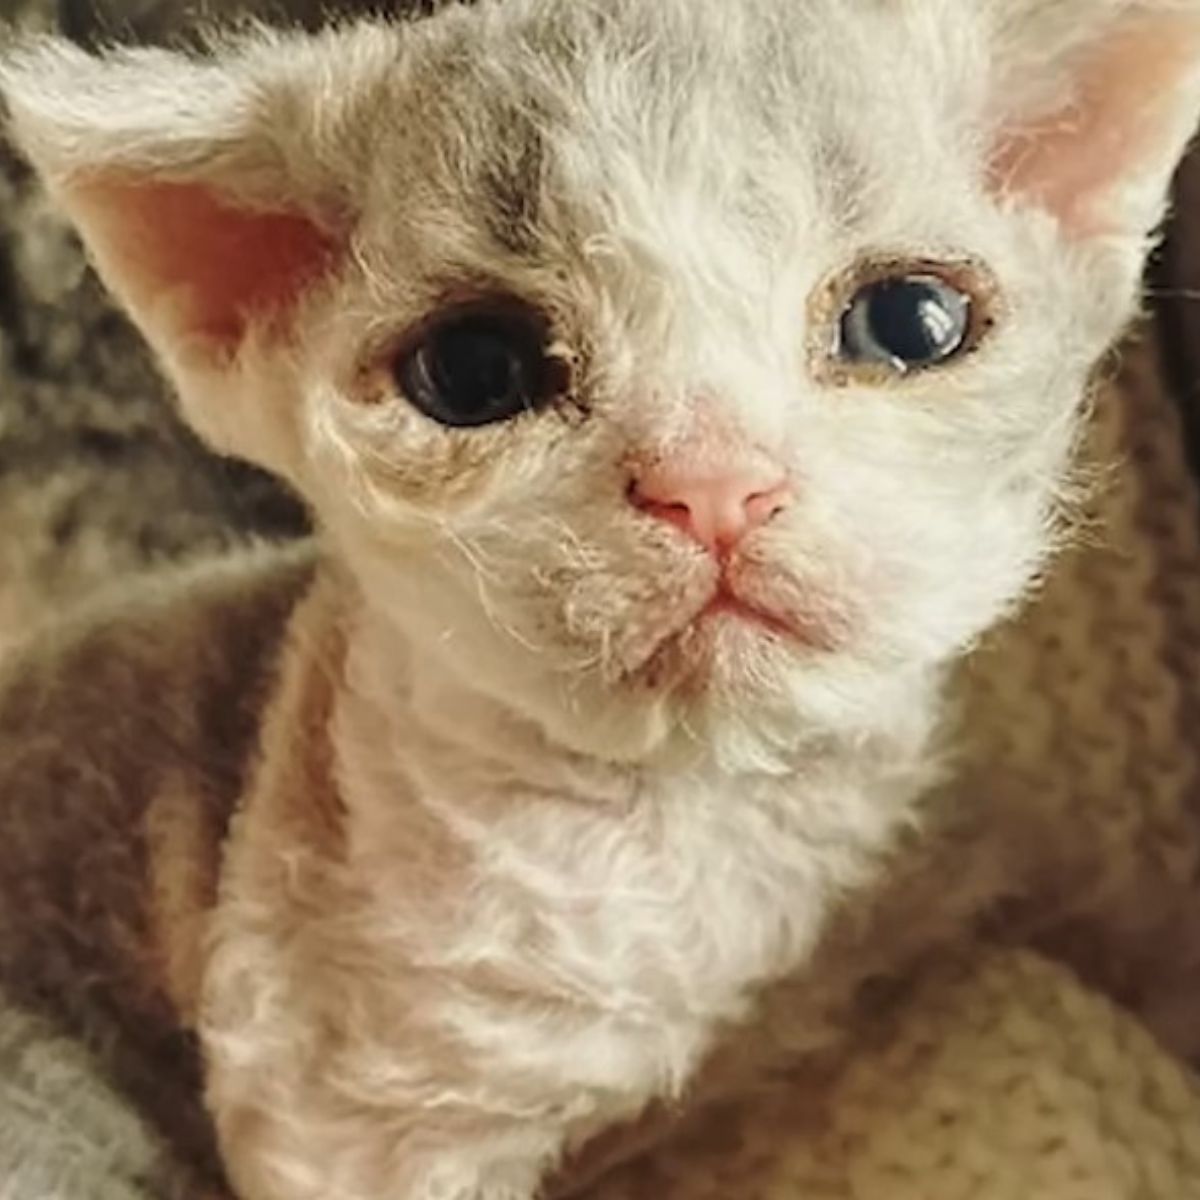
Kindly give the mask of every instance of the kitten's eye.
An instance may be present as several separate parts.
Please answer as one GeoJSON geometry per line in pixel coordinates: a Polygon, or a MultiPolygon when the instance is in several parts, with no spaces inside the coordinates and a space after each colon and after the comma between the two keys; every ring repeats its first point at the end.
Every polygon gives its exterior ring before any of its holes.
{"type": "Polygon", "coordinates": [[[883,364],[901,374],[926,368],[950,359],[965,346],[971,324],[971,297],[934,275],[914,274],[880,279],[865,286],[854,295],[841,317],[837,353],[843,361],[855,364],[883,364]]]}
{"type": "Polygon", "coordinates": [[[525,411],[537,408],[549,398],[552,372],[546,355],[543,332],[531,318],[517,313],[469,312],[446,318],[434,326],[395,363],[395,379],[413,405],[435,421],[450,427],[475,427],[505,420],[525,411]]]}

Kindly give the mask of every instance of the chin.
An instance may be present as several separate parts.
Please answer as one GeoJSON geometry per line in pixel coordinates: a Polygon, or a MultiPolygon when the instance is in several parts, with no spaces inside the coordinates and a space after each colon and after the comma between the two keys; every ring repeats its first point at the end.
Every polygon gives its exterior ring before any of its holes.
{"type": "Polygon", "coordinates": [[[724,612],[701,620],[659,645],[645,660],[616,678],[580,677],[540,693],[527,711],[552,741],[574,752],[612,762],[674,771],[703,763],[731,772],[792,770],[818,740],[857,734],[877,725],[881,704],[891,704],[898,677],[856,657],[852,645],[818,645],[724,612]]]}
{"type": "Polygon", "coordinates": [[[500,626],[481,618],[474,597],[459,589],[448,590],[441,605],[415,605],[407,610],[455,622],[472,636],[447,640],[438,636],[439,621],[410,628],[417,643],[434,648],[459,679],[536,726],[549,743],[568,752],[610,763],[667,771],[706,766],[735,772],[791,770],[812,753],[815,742],[854,737],[879,728],[912,695],[913,659],[896,652],[895,637],[885,638],[866,605],[815,603],[812,589],[790,606],[776,594],[745,591],[745,601],[713,593],[710,581],[701,579],[691,593],[648,609],[664,615],[660,623],[626,624],[609,632],[602,655],[594,634],[581,639],[551,610],[500,626]],[[892,653],[880,652],[881,639],[893,643],[892,653]],[[555,668],[555,663],[579,664],[571,669],[555,668]]]}

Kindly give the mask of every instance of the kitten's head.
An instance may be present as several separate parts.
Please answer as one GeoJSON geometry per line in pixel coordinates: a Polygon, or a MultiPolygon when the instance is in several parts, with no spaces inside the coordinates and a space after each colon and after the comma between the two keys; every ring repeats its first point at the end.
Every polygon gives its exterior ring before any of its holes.
{"type": "Polygon", "coordinates": [[[26,45],[0,73],[17,136],[80,227],[102,272],[164,358],[192,422],[218,446],[274,467],[303,491],[376,607],[465,677],[538,721],[569,746],[635,760],[696,736],[730,763],[761,763],[807,736],[868,725],[917,678],[957,652],[1020,596],[1045,556],[1090,369],[1132,312],[1145,249],[1200,103],[1200,2],[1173,0],[497,0],[396,27],[365,23],[314,37],[254,33],[199,60],[142,50],[93,59],[60,43],[26,45]]]}

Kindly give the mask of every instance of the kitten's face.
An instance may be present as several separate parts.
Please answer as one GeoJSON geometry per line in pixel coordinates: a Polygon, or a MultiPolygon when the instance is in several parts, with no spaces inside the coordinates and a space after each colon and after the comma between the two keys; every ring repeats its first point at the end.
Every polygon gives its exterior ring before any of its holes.
{"type": "MultiPolygon", "coordinates": [[[[1021,78],[1052,32],[1075,52],[1084,22],[1050,13],[1048,29],[991,0],[845,5],[839,1],[507,0],[444,12],[401,32],[373,27],[244,54],[227,76],[258,79],[254,105],[233,109],[211,164],[232,173],[252,212],[270,205],[282,176],[303,213],[324,212],[321,282],[290,274],[276,292],[302,291],[283,338],[254,330],[214,364],[165,302],[153,250],[103,251],[114,203],[97,218],[76,204],[107,268],[180,379],[184,403],[211,436],[284,470],[309,496],[377,608],[464,677],[542,722],[554,739],[616,759],[640,759],[703,742],[727,765],[765,765],[813,735],[863,726],[903,701],[907,685],[960,650],[1019,596],[1044,556],[1089,370],[1130,312],[1145,235],[1195,107],[1189,92],[1147,177],[1148,212],[1109,229],[1097,195],[1134,193],[1100,166],[1136,156],[1110,114],[1103,155],[1088,159],[1069,122],[1029,135],[1067,77],[1021,78]],[[249,110],[260,145],[238,143],[235,124],[249,110]]],[[[209,307],[306,241],[278,228],[279,254],[248,241],[247,265],[193,289],[209,307]]],[[[1180,40],[1175,29],[1129,57],[1161,68],[1180,40]]],[[[1123,8],[1116,0],[1071,0],[1097,24],[1123,8]]],[[[1121,63],[1097,51],[1107,94],[1120,94],[1121,63]]],[[[167,179],[204,175],[183,148],[167,179]]],[[[1064,102],[1094,97],[1086,75],[1064,102]]],[[[172,271],[209,279],[204,263],[172,271]]]]}
{"type": "MultiPolygon", "coordinates": [[[[395,83],[398,110],[422,112],[421,129],[380,132],[354,272],[315,324],[300,377],[306,384],[307,488],[367,579],[370,594],[467,676],[534,713],[558,737],[588,750],[633,757],[680,735],[749,754],[873,715],[901,681],[956,652],[1019,593],[1039,560],[1087,368],[1106,335],[1079,336],[1090,317],[1065,255],[1050,260],[1038,227],[1001,216],[950,112],[941,113],[925,91],[869,87],[848,35],[773,46],[774,60],[738,44],[770,30],[732,30],[724,18],[679,20],[689,51],[647,39],[636,61],[575,22],[581,55],[547,82],[527,45],[544,35],[540,22],[495,28],[464,19],[395,83]],[[706,546],[694,510],[725,503],[744,513],[763,493],[775,498],[765,514],[706,546]],[[907,373],[878,360],[888,348],[909,356],[907,373]]],[[[890,27],[879,20],[860,31],[891,43],[890,27]]]]}

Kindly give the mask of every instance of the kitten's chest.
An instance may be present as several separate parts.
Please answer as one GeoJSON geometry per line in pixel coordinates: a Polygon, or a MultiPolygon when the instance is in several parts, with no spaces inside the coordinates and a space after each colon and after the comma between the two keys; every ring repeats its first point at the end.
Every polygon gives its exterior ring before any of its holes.
{"type": "Polygon", "coordinates": [[[415,804],[419,844],[440,863],[456,865],[441,876],[428,875],[406,936],[422,943],[417,956],[438,967],[484,963],[493,977],[506,977],[521,991],[642,1021],[737,1018],[757,987],[791,971],[813,947],[836,892],[861,874],[875,847],[885,837],[885,821],[861,831],[839,825],[845,799],[822,781],[797,777],[762,781],[686,781],[647,788],[625,809],[566,801],[511,784],[502,797],[457,796],[451,791],[415,804]]]}
{"type": "Polygon", "coordinates": [[[364,660],[337,708],[338,777],[349,810],[351,855],[370,882],[392,942],[435,971],[456,971],[468,963],[518,990],[573,1004],[664,1018],[674,1015],[737,1016],[755,988],[791,971],[813,946],[836,890],[853,882],[890,832],[898,807],[887,777],[912,785],[894,768],[883,772],[861,748],[823,747],[775,774],[728,774],[709,764],[676,771],[625,767],[579,757],[549,743],[536,729],[439,672],[418,672],[411,661],[398,681],[379,676],[375,660],[364,660]]]}
{"type": "Polygon", "coordinates": [[[674,1091],[701,1063],[721,1026],[746,1017],[760,989],[797,970],[810,954],[841,892],[863,880],[879,847],[888,841],[897,805],[880,795],[878,773],[864,768],[863,757],[804,765],[790,775],[763,777],[629,773],[549,752],[544,742],[489,735],[482,721],[440,722],[435,735],[425,733],[437,710],[425,703],[399,734],[371,725],[346,706],[340,741],[339,781],[347,802],[349,868],[356,894],[368,896],[358,931],[376,963],[386,954],[388,986],[370,1004],[400,1055],[410,1052],[414,1036],[485,1066],[491,1078],[515,1074],[581,1095],[646,1096],[674,1091]],[[408,997],[398,1024],[396,994],[408,997]]]}
{"type": "Polygon", "coordinates": [[[753,789],[691,787],[647,798],[645,812],[624,821],[581,822],[579,828],[563,832],[556,864],[565,888],[575,892],[569,904],[557,908],[548,894],[534,919],[583,973],[594,963],[603,979],[619,982],[654,1008],[709,1017],[729,1016],[741,1006],[749,989],[790,969],[812,944],[825,903],[825,863],[799,828],[794,782],[753,789]]]}
{"type": "Polygon", "coordinates": [[[451,884],[435,909],[442,920],[423,924],[415,953],[431,982],[430,1018],[456,1043],[466,1042],[497,1071],[541,1072],[557,1085],[569,1082],[582,1094],[647,1095],[677,1092],[709,1053],[721,1028],[746,1018],[760,989],[797,969],[811,952],[840,890],[862,866],[862,849],[822,844],[820,811],[831,797],[817,797],[796,779],[724,792],[690,788],[645,795],[631,811],[621,814],[529,800],[509,817],[474,829],[473,858],[463,890],[451,884]]]}

